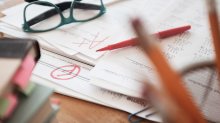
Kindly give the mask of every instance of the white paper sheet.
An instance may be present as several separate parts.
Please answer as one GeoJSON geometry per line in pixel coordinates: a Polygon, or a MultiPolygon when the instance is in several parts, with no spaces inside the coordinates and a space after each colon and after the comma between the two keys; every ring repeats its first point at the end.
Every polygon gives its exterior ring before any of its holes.
{"type": "Polygon", "coordinates": [[[107,107],[107,104],[102,103],[99,101],[89,97],[76,92],[72,90],[58,85],[53,83],[54,82],[48,81],[48,80],[41,77],[33,74],[31,78],[32,81],[39,84],[46,86],[47,86],[54,89],[54,91],[60,94],[61,94],[72,97],[80,99],[87,101],[92,102],[103,105],[106,105],[107,107]]]}
{"type": "MultiPolygon", "coordinates": [[[[46,81],[51,83],[48,84],[44,83],[45,84],[51,86],[51,84],[56,85],[60,86],[62,89],[64,88],[73,92],[65,91],[60,93],[62,93],[75,96],[76,94],[76,98],[80,98],[81,100],[81,94],[83,99],[87,100],[108,106],[114,108],[128,112],[133,113],[134,113],[148,106],[148,104],[144,101],[140,99],[134,98],[113,92],[91,85],[89,81],[90,79],[88,75],[91,68],[92,67],[72,60],[65,57],[60,56],[50,52],[42,50],[42,55],[40,60],[35,68],[33,72],[33,75],[42,78],[40,79],[48,80],[46,81]]],[[[137,115],[154,121],[161,121],[159,117],[157,115],[153,115],[149,117],[144,117],[149,114],[150,114],[155,111],[152,109],[151,109],[137,115]]],[[[58,87],[58,93],[60,89],[58,87]]]]}

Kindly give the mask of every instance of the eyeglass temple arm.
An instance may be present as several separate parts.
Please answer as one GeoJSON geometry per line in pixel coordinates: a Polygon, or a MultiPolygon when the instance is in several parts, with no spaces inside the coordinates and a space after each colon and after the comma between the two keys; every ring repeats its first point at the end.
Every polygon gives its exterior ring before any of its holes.
{"type": "Polygon", "coordinates": [[[216,64],[211,60],[206,60],[204,61],[195,63],[184,66],[185,67],[179,70],[181,75],[183,76],[188,73],[194,70],[207,67],[211,68],[215,68],[216,66],[216,64]]]}
{"type": "MultiPolygon", "coordinates": [[[[59,13],[57,11],[54,7],[54,9],[49,10],[44,13],[41,14],[37,16],[26,22],[29,26],[33,25],[43,20],[48,19],[48,18],[53,16],[59,13]]],[[[76,2],[74,6],[74,8],[79,9],[95,10],[100,10],[101,6],[92,4],[82,3],[76,2]]],[[[58,8],[59,8],[61,12],[69,8],[70,8],[72,2],[61,2],[63,3],[55,4],[58,8]]],[[[42,3],[38,3],[36,4],[43,5],[49,6],[50,5],[42,3]]]]}

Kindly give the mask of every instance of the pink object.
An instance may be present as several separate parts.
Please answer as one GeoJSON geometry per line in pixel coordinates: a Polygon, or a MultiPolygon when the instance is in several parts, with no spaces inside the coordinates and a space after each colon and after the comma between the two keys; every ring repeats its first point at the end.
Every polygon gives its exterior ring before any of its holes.
{"type": "Polygon", "coordinates": [[[54,104],[59,105],[61,104],[61,101],[59,99],[55,98],[51,98],[51,102],[54,104]]]}
{"type": "Polygon", "coordinates": [[[35,65],[35,62],[33,57],[29,55],[27,55],[23,61],[21,65],[15,74],[12,80],[14,83],[15,84],[21,88],[21,89],[25,89],[28,85],[28,81],[31,75],[33,69],[35,65]]]}
{"type": "Polygon", "coordinates": [[[12,114],[18,103],[18,100],[16,96],[12,94],[7,95],[6,97],[9,102],[9,104],[5,114],[5,118],[7,118],[12,114]]]}

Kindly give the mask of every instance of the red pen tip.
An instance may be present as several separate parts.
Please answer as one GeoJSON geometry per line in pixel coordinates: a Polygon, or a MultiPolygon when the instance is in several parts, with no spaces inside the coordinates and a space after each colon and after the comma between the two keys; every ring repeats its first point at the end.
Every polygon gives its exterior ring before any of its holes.
{"type": "Polygon", "coordinates": [[[107,47],[106,47],[96,50],[96,52],[109,50],[109,48],[107,47]]]}

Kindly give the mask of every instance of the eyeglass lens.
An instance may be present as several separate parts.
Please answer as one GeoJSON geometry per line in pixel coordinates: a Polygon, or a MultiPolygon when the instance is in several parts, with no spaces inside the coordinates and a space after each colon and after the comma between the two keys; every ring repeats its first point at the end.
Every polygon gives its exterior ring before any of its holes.
{"type": "Polygon", "coordinates": [[[56,6],[51,6],[51,4],[45,3],[43,3],[47,5],[40,5],[36,3],[37,4],[32,4],[27,7],[25,13],[26,16],[25,17],[28,22],[29,25],[32,30],[45,30],[49,29],[54,28],[60,24],[61,22],[61,18],[59,14],[59,13],[55,7],[56,6]],[[47,17],[49,15],[52,17],[47,17]],[[54,16],[51,16],[52,15],[54,16]]]}

